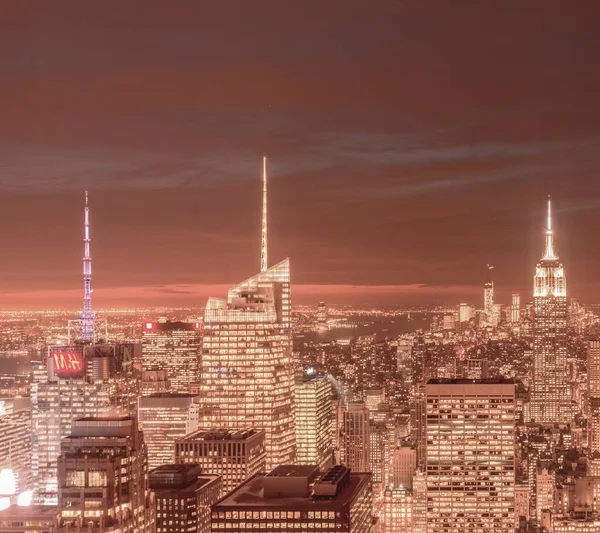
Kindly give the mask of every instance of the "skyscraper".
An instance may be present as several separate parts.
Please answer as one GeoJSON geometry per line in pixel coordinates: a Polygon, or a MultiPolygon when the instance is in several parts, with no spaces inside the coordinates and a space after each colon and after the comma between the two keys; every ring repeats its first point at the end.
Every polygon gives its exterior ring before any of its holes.
{"type": "Polygon", "coordinates": [[[347,466],[353,471],[362,472],[370,471],[371,464],[370,453],[369,412],[364,401],[356,401],[348,403],[343,413],[342,460],[343,464],[347,466]]]}
{"type": "Polygon", "coordinates": [[[518,323],[520,320],[520,293],[516,293],[512,294],[511,313],[511,323],[518,323]]]}
{"type": "Polygon", "coordinates": [[[294,402],[293,392],[291,296],[289,258],[268,268],[267,252],[266,161],[263,170],[263,199],[261,245],[261,272],[229,290],[227,299],[210,298],[206,306],[201,367],[201,409],[199,427],[243,429],[249,426],[264,429],[266,434],[267,468],[293,463],[296,457],[294,402]]]}
{"type": "Polygon", "coordinates": [[[139,398],[138,418],[148,452],[148,465],[149,469],[174,462],[174,454],[175,440],[197,429],[197,410],[195,403],[196,397],[190,394],[174,393],[158,393],[148,396],[139,398]]]}
{"type": "Polygon", "coordinates": [[[2,398],[0,402],[0,471],[10,470],[14,476],[15,482],[15,495],[32,489],[32,480],[31,463],[32,459],[31,436],[31,405],[30,398],[2,398]]]}
{"type": "Polygon", "coordinates": [[[491,323],[494,312],[494,283],[491,277],[491,270],[493,267],[488,265],[488,269],[490,274],[486,279],[484,283],[484,311],[487,317],[488,323],[491,323]]]}
{"type": "Polygon", "coordinates": [[[332,388],[331,383],[325,375],[304,375],[296,380],[295,389],[296,432],[297,452],[297,464],[310,464],[317,465],[322,470],[328,469],[331,465],[333,454],[332,431],[332,388]]]}
{"type": "Polygon", "coordinates": [[[233,431],[225,429],[208,431],[204,430],[198,430],[175,440],[175,460],[177,464],[198,464],[204,472],[221,475],[221,486],[224,495],[229,492],[255,474],[265,471],[266,460],[265,451],[265,431],[248,428],[244,430],[233,431]]]}
{"type": "Polygon", "coordinates": [[[58,461],[59,511],[59,532],[71,531],[78,526],[82,529],[100,533],[117,531],[147,533],[154,532],[155,508],[153,498],[149,490],[147,458],[142,432],[138,430],[135,418],[128,417],[92,418],[73,420],[71,434],[61,442],[61,454],[58,461]]]}
{"type": "Polygon", "coordinates": [[[142,366],[144,371],[166,370],[168,377],[171,392],[188,393],[191,384],[197,382],[199,378],[200,356],[202,333],[202,328],[199,322],[192,323],[184,322],[172,322],[163,320],[156,322],[148,322],[143,325],[142,340],[142,366]]]}
{"type": "Polygon", "coordinates": [[[510,533],[514,532],[515,448],[515,384],[508,380],[484,380],[448,379],[444,380],[432,380],[426,385],[427,399],[427,491],[428,507],[427,516],[429,533],[448,533],[456,531],[510,533]]]}
{"type": "Polygon", "coordinates": [[[156,533],[211,533],[211,507],[219,498],[221,494],[221,479],[219,475],[201,473],[201,468],[197,465],[165,464],[151,471],[149,475],[150,487],[154,495],[156,506],[156,533]]]}
{"type": "Polygon", "coordinates": [[[534,366],[530,408],[531,418],[539,423],[545,424],[564,423],[570,420],[570,392],[567,380],[567,313],[566,280],[563,266],[559,261],[554,249],[550,198],[548,204],[545,253],[536,268],[534,279],[534,318],[533,331],[534,339],[533,348],[534,366]]]}
{"type": "Polygon", "coordinates": [[[69,435],[73,419],[84,417],[134,414],[136,403],[131,400],[136,397],[137,381],[132,373],[131,345],[78,345],[48,347],[42,354],[41,360],[32,362],[33,376],[31,387],[32,433],[32,470],[37,502],[45,504],[55,504],[57,495],[57,481],[56,460],[60,452],[61,439],[69,435]]]}

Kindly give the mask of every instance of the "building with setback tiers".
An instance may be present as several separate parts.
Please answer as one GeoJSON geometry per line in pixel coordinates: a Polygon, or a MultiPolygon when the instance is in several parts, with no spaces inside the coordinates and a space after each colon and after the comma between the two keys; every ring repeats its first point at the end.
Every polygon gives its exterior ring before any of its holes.
{"type": "Polygon", "coordinates": [[[563,266],[559,261],[554,249],[551,213],[551,203],[548,199],[548,208],[545,253],[536,268],[534,280],[534,312],[533,333],[534,339],[533,348],[534,368],[531,388],[530,415],[535,422],[543,424],[567,423],[571,420],[570,391],[568,383],[567,352],[567,304],[566,279],[563,266]]]}
{"type": "Polygon", "coordinates": [[[112,532],[151,533],[155,531],[155,505],[148,487],[147,454],[142,432],[138,428],[134,417],[98,417],[74,420],[70,436],[62,440],[61,454],[58,460],[58,489],[59,533],[86,531],[97,533],[112,532]]]}
{"type": "Polygon", "coordinates": [[[242,533],[260,531],[310,531],[316,533],[329,533],[333,531],[344,531],[350,533],[371,533],[373,529],[372,511],[373,501],[370,473],[356,473],[343,466],[333,467],[320,478],[317,466],[281,465],[268,474],[257,474],[212,506],[212,533],[242,533]]]}
{"type": "Polygon", "coordinates": [[[206,305],[201,370],[199,427],[241,429],[248,427],[264,428],[266,437],[267,469],[294,461],[296,456],[293,389],[291,307],[289,259],[286,259],[230,289],[226,300],[211,298],[206,305]]]}

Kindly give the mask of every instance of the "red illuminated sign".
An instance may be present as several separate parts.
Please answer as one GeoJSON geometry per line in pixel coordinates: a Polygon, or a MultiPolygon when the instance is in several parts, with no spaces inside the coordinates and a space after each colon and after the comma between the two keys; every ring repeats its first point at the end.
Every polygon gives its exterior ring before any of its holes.
{"type": "Polygon", "coordinates": [[[82,351],[75,348],[62,348],[53,350],[50,352],[50,356],[53,362],[54,372],[55,375],[60,378],[71,378],[82,377],[85,373],[85,361],[82,351]]]}

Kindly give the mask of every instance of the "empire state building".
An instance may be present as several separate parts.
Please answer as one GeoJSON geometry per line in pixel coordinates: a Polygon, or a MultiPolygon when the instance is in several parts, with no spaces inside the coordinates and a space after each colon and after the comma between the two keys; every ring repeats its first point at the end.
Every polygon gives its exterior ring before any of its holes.
{"type": "Polygon", "coordinates": [[[534,364],[533,380],[531,392],[531,419],[543,424],[566,423],[570,417],[570,396],[567,381],[567,314],[566,281],[563,265],[559,261],[554,249],[551,210],[551,202],[549,198],[548,205],[545,254],[537,265],[534,280],[534,344],[533,348],[534,364]]]}

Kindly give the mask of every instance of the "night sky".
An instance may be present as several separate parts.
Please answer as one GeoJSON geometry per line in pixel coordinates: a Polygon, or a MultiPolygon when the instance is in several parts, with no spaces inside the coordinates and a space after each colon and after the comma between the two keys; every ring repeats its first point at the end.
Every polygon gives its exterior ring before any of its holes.
{"type": "Polygon", "coordinates": [[[523,302],[531,298],[533,270],[542,253],[545,198],[553,194],[557,250],[566,268],[568,294],[589,303],[600,301],[600,66],[600,2],[361,1],[47,2],[5,0],[0,10],[0,309],[78,307],[82,292],[81,258],[84,189],[90,189],[95,306],[204,304],[208,295],[223,296],[226,288],[259,270],[261,154],[269,156],[270,194],[270,262],[291,257],[295,303],[407,304],[467,301],[481,306],[485,264],[492,263],[500,302],[508,303],[510,292],[521,291],[523,302]]]}

